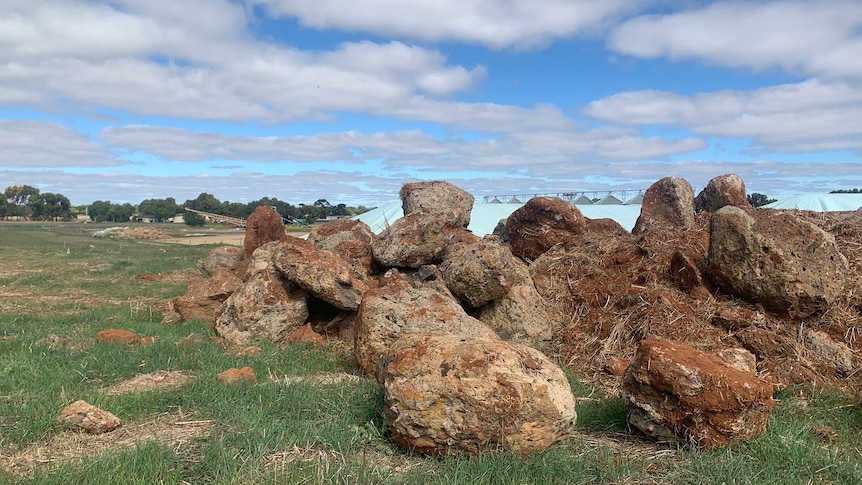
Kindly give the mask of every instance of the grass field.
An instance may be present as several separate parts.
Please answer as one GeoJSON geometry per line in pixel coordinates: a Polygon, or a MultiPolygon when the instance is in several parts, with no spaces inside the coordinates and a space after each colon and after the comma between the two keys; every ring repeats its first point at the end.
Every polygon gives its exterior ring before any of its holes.
{"type": "Polygon", "coordinates": [[[343,345],[326,347],[261,345],[262,352],[254,357],[233,355],[217,344],[175,345],[192,333],[209,334],[202,322],[162,326],[159,305],[165,299],[185,293],[187,277],[212,246],[167,245],[144,241],[90,238],[99,225],[0,223],[0,484],[298,484],[302,483],[483,484],[665,483],[670,484],[862,484],[862,406],[841,397],[802,389],[783,390],[767,434],[759,438],[715,452],[652,443],[626,427],[624,405],[617,399],[605,397],[570,375],[578,400],[578,424],[574,438],[537,456],[524,458],[492,452],[475,458],[434,459],[411,454],[387,441],[382,392],[374,381],[362,377],[343,345]],[[124,422],[119,429],[104,435],[84,435],[64,430],[55,420],[62,409],[79,398],[112,412],[124,422]],[[108,389],[135,376],[173,370],[192,377],[182,385],[139,392],[110,393],[108,389]],[[157,338],[152,345],[127,345],[95,341],[97,331],[116,327],[157,338]],[[257,383],[224,386],[214,379],[225,368],[250,366],[258,377],[257,383]],[[177,275],[155,282],[134,278],[141,273],[177,275]]]}

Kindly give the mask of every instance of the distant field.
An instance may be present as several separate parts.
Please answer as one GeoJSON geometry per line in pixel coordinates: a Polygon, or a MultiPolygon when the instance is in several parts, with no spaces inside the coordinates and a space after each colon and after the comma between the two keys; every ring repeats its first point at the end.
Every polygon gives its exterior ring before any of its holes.
{"type": "Polygon", "coordinates": [[[579,402],[577,432],[572,439],[538,456],[525,458],[492,452],[477,458],[431,459],[409,453],[387,440],[382,393],[375,382],[360,375],[349,353],[339,344],[317,349],[303,344],[283,347],[262,343],[259,356],[232,354],[213,342],[176,346],[191,334],[212,335],[201,322],[162,326],[159,307],[164,300],[184,293],[196,266],[213,245],[169,244],[154,241],[92,238],[93,232],[109,225],[50,223],[0,223],[0,484],[286,484],[313,483],[374,484],[571,484],[576,483],[659,484],[862,484],[862,407],[844,398],[801,389],[785,390],[766,436],[716,452],[657,444],[627,429],[623,402],[607,397],[569,375],[579,402]],[[55,421],[62,408],[80,398],[111,412],[123,421],[121,428],[104,435],[85,435],[64,431],[55,421]],[[117,327],[156,339],[150,346],[96,342],[97,331],[117,327]],[[257,374],[257,384],[222,386],[214,376],[227,368],[250,366],[257,374]],[[135,387],[132,378],[146,376],[167,384],[167,375],[183,377],[176,387],[135,387]],[[166,275],[157,282],[134,277],[143,273],[166,275]]]}

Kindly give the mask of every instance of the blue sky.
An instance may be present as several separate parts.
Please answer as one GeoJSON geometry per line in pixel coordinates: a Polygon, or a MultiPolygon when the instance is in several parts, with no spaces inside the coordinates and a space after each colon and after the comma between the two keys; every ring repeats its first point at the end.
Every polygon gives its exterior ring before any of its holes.
{"type": "Polygon", "coordinates": [[[749,191],[777,197],[862,186],[862,2],[855,0],[758,1],[634,0],[364,0],[3,0],[0,4],[0,187],[25,184],[67,195],[75,205],[100,200],[137,203],[148,198],[190,199],[205,191],[223,200],[248,201],[267,196],[298,204],[325,198],[334,203],[372,206],[395,200],[402,183],[446,179],[477,196],[644,189],[665,175],[686,178],[698,191],[713,177],[732,172],[743,178],[749,191]]]}

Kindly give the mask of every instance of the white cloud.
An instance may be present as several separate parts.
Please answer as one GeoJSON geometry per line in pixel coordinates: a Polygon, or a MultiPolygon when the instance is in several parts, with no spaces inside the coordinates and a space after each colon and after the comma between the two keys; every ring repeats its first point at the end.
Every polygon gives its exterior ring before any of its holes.
{"type": "Polygon", "coordinates": [[[804,152],[837,149],[862,150],[862,91],[853,83],[827,82],[811,79],[804,82],[763,88],[749,92],[735,91],[723,91],[686,96],[657,91],[638,91],[622,93],[591,102],[584,110],[584,114],[604,122],[627,125],[667,125],[685,128],[702,135],[747,139],[760,148],[769,151],[804,152]]]}
{"type": "Polygon", "coordinates": [[[108,109],[143,115],[205,120],[277,122],[326,119],[339,111],[393,110],[410,102],[414,96],[447,97],[476,85],[485,75],[484,68],[447,65],[446,57],[436,50],[395,42],[377,43],[365,41],[345,43],[330,51],[303,51],[294,47],[256,41],[247,34],[249,19],[241,5],[219,0],[164,3],[127,0],[117,3],[62,0],[53,3],[18,1],[0,11],[0,101],[51,110],[108,109]]]}
{"type": "Polygon", "coordinates": [[[482,44],[497,49],[509,47],[533,47],[543,45],[553,40],[585,32],[593,32],[623,13],[634,10],[646,2],[638,0],[379,0],[253,0],[254,4],[264,5],[274,16],[295,17],[302,25],[318,29],[335,29],[430,41],[456,41],[482,44]]]}
{"type": "Polygon", "coordinates": [[[280,162],[284,161],[303,162],[335,161],[358,162],[370,159],[398,156],[440,156],[449,152],[446,145],[416,130],[385,133],[367,134],[353,131],[333,133],[322,133],[308,136],[268,137],[226,135],[213,132],[193,132],[178,128],[147,126],[128,126],[105,129],[99,137],[119,149],[146,152],[166,160],[195,162],[215,160],[248,160],[264,162],[280,162]]]}
{"type": "Polygon", "coordinates": [[[645,58],[667,57],[671,59],[701,59],[718,65],[763,70],[777,66],[789,72],[831,77],[862,77],[862,33],[862,4],[856,0],[781,0],[764,2],[744,1],[716,2],[701,9],[661,15],[640,16],[627,21],[614,29],[608,40],[609,47],[619,52],[645,58]]]}
{"type": "Polygon", "coordinates": [[[679,140],[655,137],[641,138],[632,130],[605,129],[582,131],[536,131],[508,134],[489,140],[469,140],[450,138],[441,141],[418,130],[390,132],[364,133],[355,131],[324,133],[306,136],[264,137],[227,135],[210,132],[194,132],[183,129],[147,126],[127,126],[105,129],[99,137],[117,150],[148,153],[169,161],[248,160],[262,162],[313,162],[336,161],[361,163],[367,160],[382,160],[384,168],[393,169],[411,167],[418,170],[454,173],[475,170],[507,171],[520,170],[538,176],[550,166],[560,164],[663,159],[673,155],[700,150],[707,145],[703,140],[688,138],[679,140]]]}
{"type": "Polygon", "coordinates": [[[26,167],[31,168],[54,167],[90,167],[123,165],[127,163],[113,157],[110,152],[79,133],[69,128],[52,122],[34,121],[10,121],[0,120],[0,167],[26,167]]]}

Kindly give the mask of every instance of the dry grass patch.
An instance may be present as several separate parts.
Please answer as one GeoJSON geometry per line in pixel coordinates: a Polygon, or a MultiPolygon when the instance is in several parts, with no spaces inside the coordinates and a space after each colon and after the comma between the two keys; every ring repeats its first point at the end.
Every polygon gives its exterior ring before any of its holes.
{"type": "Polygon", "coordinates": [[[108,395],[117,395],[129,393],[137,393],[155,390],[170,389],[180,387],[191,381],[195,376],[193,373],[185,371],[177,371],[164,370],[146,374],[140,374],[124,381],[119,382],[108,387],[103,391],[108,395]]]}
{"type": "Polygon", "coordinates": [[[195,420],[193,414],[186,413],[181,408],[171,412],[161,413],[146,421],[136,423],[124,424],[113,432],[97,435],[71,431],[64,431],[54,435],[43,441],[18,449],[8,449],[0,450],[0,469],[14,475],[32,477],[37,470],[49,469],[68,461],[79,461],[86,458],[96,457],[106,452],[132,448],[141,443],[153,442],[172,448],[175,453],[184,453],[192,441],[209,435],[214,425],[212,420],[195,420]]]}
{"type": "Polygon", "coordinates": [[[422,465],[424,458],[399,453],[389,454],[371,448],[367,448],[352,454],[348,454],[323,447],[300,447],[295,445],[291,448],[277,451],[264,457],[262,464],[263,470],[282,470],[294,464],[300,463],[313,465],[317,475],[317,483],[326,483],[327,477],[349,474],[357,462],[363,463],[376,472],[390,477],[406,473],[422,465]]]}

